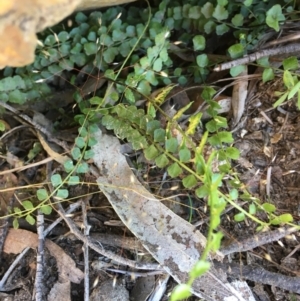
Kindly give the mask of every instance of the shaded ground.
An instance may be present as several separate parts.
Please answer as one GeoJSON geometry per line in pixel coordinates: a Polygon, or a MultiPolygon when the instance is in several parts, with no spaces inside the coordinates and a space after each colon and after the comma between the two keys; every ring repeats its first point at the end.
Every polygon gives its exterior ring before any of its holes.
{"type": "MultiPolygon", "coordinates": [[[[275,100],[274,91],[283,89],[279,79],[266,84],[256,83],[256,87],[244,110],[243,117],[234,131],[235,145],[241,152],[241,159],[236,163],[235,167],[245,185],[260,200],[274,204],[279,214],[292,213],[295,223],[299,223],[299,172],[300,162],[299,121],[300,115],[294,100],[276,109],[272,107],[275,100]]],[[[36,200],[36,186],[44,185],[51,190],[49,178],[53,172],[66,176],[60,164],[56,162],[33,166],[23,171],[10,169],[34,162],[39,162],[48,157],[42,146],[34,143],[39,142],[35,133],[26,122],[7,110],[2,119],[7,123],[7,129],[0,139],[1,145],[0,177],[1,193],[0,198],[2,215],[9,213],[10,208],[18,207],[23,200],[36,200]],[[29,154],[36,146],[36,152],[31,159],[29,154]]],[[[79,203],[71,218],[81,230],[86,219],[91,228],[89,234],[98,241],[100,247],[128,259],[150,262],[154,261],[139,242],[135,240],[119,219],[109,203],[99,191],[95,183],[97,179],[90,173],[86,173],[81,185],[72,186],[68,200],[63,205],[65,209],[71,203],[79,203]],[[82,213],[81,202],[87,206],[86,214],[82,213]]],[[[145,300],[162,280],[162,276],[154,275],[149,272],[132,270],[90,250],[88,260],[91,300],[145,300]],[[117,295],[111,296],[113,290],[117,295]]],[[[193,193],[184,190],[180,184],[180,180],[165,178],[165,171],[154,168],[137,153],[128,157],[128,162],[136,171],[138,177],[153,194],[160,198],[171,198],[162,202],[183,218],[196,225],[201,232],[205,234],[209,218],[205,202],[194,197],[193,193]]],[[[75,262],[76,268],[70,266],[70,274],[79,274],[80,281],[56,289],[58,296],[65,290],[71,294],[69,300],[78,301],[84,299],[84,290],[83,273],[85,265],[83,243],[75,237],[65,223],[61,222],[51,230],[47,237],[61,249],[54,254],[45,249],[42,285],[42,300],[49,300],[49,293],[57,283],[67,283],[73,275],[62,275],[58,261],[63,254],[68,255],[68,262],[75,262]]],[[[261,267],[269,271],[288,276],[300,277],[300,240],[299,231],[281,239],[250,250],[231,254],[224,260],[224,264],[236,264],[239,268],[235,275],[230,274],[230,278],[244,278],[243,267],[247,265],[261,267]]],[[[31,300],[35,293],[36,261],[38,245],[32,242],[38,238],[29,237],[28,232],[22,246],[27,247],[26,242],[32,248],[21,259],[7,280],[0,285],[0,300],[31,300]]],[[[68,142],[70,148],[78,129],[72,120],[76,110],[67,102],[61,115],[51,109],[38,118],[31,110],[24,110],[25,114],[40,121],[48,119],[51,124],[57,123],[57,137],[68,142]]],[[[224,234],[223,248],[254,237],[257,225],[250,221],[236,223],[233,218],[237,211],[231,208],[223,216],[221,230],[224,234]]],[[[277,287],[260,283],[253,280],[248,283],[257,300],[300,300],[300,295],[277,287]]],[[[2,252],[0,278],[12,264],[16,256],[2,252]]],[[[3,245],[9,227],[13,226],[13,217],[2,221],[0,235],[3,245]]],[[[36,234],[37,230],[36,225],[31,225],[23,218],[18,220],[20,228],[36,234]]],[[[170,279],[160,300],[168,300],[168,295],[176,284],[170,279]]],[[[54,209],[52,214],[45,216],[45,228],[59,217],[54,209]]],[[[10,253],[20,253],[14,249],[16,241],[7,242],[6,250],[9,246],[10,253]]],[[[63,151],[59,146],[52,145],[57,154],[63,151]]],[[[266,219],[264,212],[257,212],[259,218],[266,219]]],[[[241,206],[247,208],[247,204],[241,201],[241,206]]],[[[200,129],[195,137],[201,137],[200,129]]],[[[194,296],[188,300],[197,300],[194,296]]]]}
{"type": "MultiPolygon", "coordinates": [[[[295,221],[299,221],[299,205],[298,190],[299,174],[298,169],[300,146],[298,132],[299,113],[293,101],[277,109],[273,109],[274,97],[272,96],[273,86],[276,82],[265,85],[258,85],[254,97],[248,102],[242,122],[245,124],[235,132],[236,140],[235,145],[242,151],[242,159],[237,164],[236,168],[245,184],[253,194],[262,200],[272,202],[280,213],[292,213],[295,221]]],[[[137,255],[144,250],[140,244],[132,247],[134,239],[121,223],[109,204],[93,184],[96,178],[86,173],[85,182],[91,185],[74,186],[70,193],[70,198],[90,194],[88,203],[87,219],[91,229],[91,235],[102,234],[99,241],[104,248],[130,259],[137,260],[148,257],[137,255]],[[117,235],[110,238],[110,234],[117,235]]],[[[250,251],[230,255],[230,260],[240,265],[241,271],[237,278],[243,275],[242,265],[252,264],[261,266],[270,271],[286,275],[299,277],[300,272],[299,251],[299,234],[295,233],[277,242],[270,243],[250,251]]],[[[153,194],[163,197],[174,196],[174,190],[179,197],[164,202],[178,214],[194,223],[200,224],[200,230],[205,233],[206,225],[200,221],[208,218],[203,201],[189,198],[188,192],[182,189],[176,180],[163,180],[163,173],[142,163],[143,168],[139,172],[139,176],[145,180],[153,194]],[[195,210],[191,213],[191,203],[195,210]]],[[[2,211],[8,206],[16,206],[19,200],[31,199],[35,194],[32,184],[43,182],[45,167],[41,166],[30,168],[23,172],[9,172],[1,177],[2,187],[12,187],[13,189],[1,194],[2,211]],[[28,188],[15,189],[28,184],[28,188]]],[[[30,300],[34,290],[36,252],[31,250],[19,263],[5,284],[5,291],[0,296],[0,300],[30,300]]],[[[91,291],[94,286],[98,287],[101,282],[114,279],[132,296],[140,282],[125,274],[128,270],[91,250],[89,257],[91,291]],[[107,268],[112,268],[116,271],[103,271],[107,268]]],[[[11,158],[2,158],[1,172],[17,166],[21,160],[26,160],[26,156],[36,141],[36,137],[26,128],[16,128],[20,125],[8,115],[4,115],[4,120],[11,124],[10,135],[4,135],[2,149],[14,150],[14,155],[7,153],[11,158]]],[[[61,247],[63,251],[73,259],[80,270],[84,269],[82,243],[76,239],[65,225],[60,224],[51,231],[48,237],[61,247]]],[[[256,235],[256,225],[249,221],[237,223],[232,220],[236,210],[230,210],[223,217],[222,230],[225,235],[224,246],[256,235]]],[[[249,284],[259,300],[298,300],[300,296],[278,288],[250,281],[249,284]]],[[[56,259],[46,251],[43,284],[44,297],[57,281],[56,259]]],[[[71,284],[71,300],[83,300],[84,287],[82,280],[80,284],[71,284]]],[[[2,275],[12,263],[14,256],[2,253],[2,275]]],[[[136,278],[143,279],[142,288],[137,290],[147,295],[144,281],[149,282],[150,292],[155,282],[155,276],[136,278]]],[[[81,212],[77,211],[72,218],[79,226],[83,224],[81,212]]],[[[20,219],[20,227],[35,232],[35,227],[20,219]]],[[[47,225],[57,217],[55,210],[51,216],[46,216],[45,225],[47,225]]],[[[168,300],[167,294],[175,284],[170,280],[165,295],[161,300],[168,300]]],[[[40,151],[34,160],[38,162],[46,156],[40,151]]],[[[51,169],[60,168],[55,162],[51,169]]],[[[8,219],[8,225],[12,227],[12,219],[8,219]]],[[[258,213],[262,219],[266,218],[263,213],[258,213]]],[[[5,225],[2,234],[5,238],[5,225]]],[[[131,300],[143,300],[138,297],[131,300]]],[[[124,296],[119,300],[126,300],[124,296]]]]}

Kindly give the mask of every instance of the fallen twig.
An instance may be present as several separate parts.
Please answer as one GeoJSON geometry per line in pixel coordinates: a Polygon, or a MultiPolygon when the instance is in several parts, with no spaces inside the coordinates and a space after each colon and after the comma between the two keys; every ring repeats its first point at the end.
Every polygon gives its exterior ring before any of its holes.
{"type": "Polygon", "coordinates": [[[284,227],[273,231],[262,232],[243,240],[236,241],[232,244],[226,247],[221,248],[221,252],[225,255],[227,255],[238,252],[243,252],[251,250],[262,245],[276,241],[294,232],[299,231],[299,227],[292,227],[286,228],[288,227],[284,227]]]}
{"type": "Polygon", "coordinates": [[[149,297],[148,301],[159,301],[163,299],[163,296],[166,291],[167,287],[167,284],[170,278],[170,275],[166,274],[164,275],[159,276],[156,282],[156,285],[152,293],[149,297]]]}
{"type": "Polygon", "coordinates": [[[110,268],[107,268],[104,270],[127,275],[134,277],[134,278],[139,277],[146,277],[156,275],[166,274],[165,272],[161,270],[145,272],[139,272],[127,270],[123,270],[110,268]]]}
{"type": "Polygon", "coordinates": [[[44,259],[44,246],[45,244],[43,231],[44,229],[44,218],[43,213],[39,210],[38,209],[37,222],[38,246],[37,251],[36,264],[36,274],[34,287],[35,291],[35,299],[36,301],[40,301],[44,300],[43,293],[43,283],[44,259]]]}
{"type": "MultiPolygon", "coordinates": [[[[62,217],[59,217],[50,225],[44,230],[44,237],[46,237],[54,227],[60,223],[63,219],[62,217]]],[[[66,212],[67,215],[71,213],[76,210],[76,209],[80,207],[81,203],[80,199],[79,201],[75,203],[70,205],[66,212]]]]}
{"type": "Polygon", "coordinates": [[[270,272],[257,265],[249,265],[245,266],[233,263],[228,264],[226,263],[215,262],[214,267],[227,270],[228,275],[233,275],[235,278],[238,274],[242,278],[256,282],[258,282],[269,285],[273,286],[296,293],[300,293],[300,287],[299,285],[300,281],[300,277],[294,277],[286,276],[281,274],[270,272]]]}
{"type": "Polygon", "coordinates": [[[69,149],[64,141],[61,141],[55,138],[52,133],[47,130],[47,129],[36,122],[27,116],[28,115],[23,114],[11,106],[6,103],[2,101],[0,101],[0,106],[1,106],[10,111],[14,113],[17,117],[21,117],[21,118],[32,126],[37,130],[41,132],[47,136],[49,140],[59,145],[68,152],[70,150],[69,149]]]}
{"type": "MultiPolygon", "coordinates": [[[[85,274],[84,281],[84,301],[89,301],[89,292],[90,288],[89,281],[89,248],[87,244],[85,242],[83,246],[84,260],[84,276],[85,274]]],[[[87,221],[87,217],[86,210],[87,212],[85,200],[84,202],[83,199],[81,202],[82,212],[84,227],[84,234],[87,238],[89,236],[90,226],[87,221]]]]}
{"type": "Polygon", "coordinates": [[[29,251],[30,247],[27,247],[19,254],[6,272],[2,278],[0,282],[0,291],[6,291],[11,290],[16,288],[17,287],[11,288],[6,288],[4,285],[6,282],[8,278],[14,269],[23,257],[29,251]]]}
{"type": "Polygon", "coordinates": [[[67,224],[73,234],[84,243],[88,245],[91,248],[100,254],[109,258],[121,264],[130,266],[131,267],[138,269],[149,270],[162,270],[162,269],[159,264],[146,263],[142,263],[127,259],[117,255],[112,252],[105,250],[93,239],[89,237],[84,236],[77,228],[75,224],[71,219],[67,217],[65,212],[61,205],[62,204],[58,204],[59,209],[58,212],[63,219],[67,224]]]}
{"type": "Polygon", "coordinates": [[[7,170],[3,171],[0,172],[0,175],[3,175],[8,174],[14,172],[19,172],[27,169],[30,168],[44,164],[45,164],[52,161],[54,159],[50,157],[48,158],[47,158],[38,162],[32,163],[25,166],[23,166],[7,170]]]}
{"type": "Polygon", "coordinates": [[[143,246],[140,241],[133,237],[123,237],[118,235],[98,233],[91,233],[90,236],[97,241],[101,242],[101,244],[104,244],[117,247],[142,253],[148,253],[148,252],[143,246]]]}
{"type": "Polygon", "coordinates": [[[214,71],[220,71],[229,69],[233,67],[253,62],[263,57],[273,56],[278,55],[291,55],[294,53],[299,53],[300,49],[300,44],[298,43],[293,43],[295,44],[291,44],[284,46],[271,49],[265,49],[251,54],[245,57],[228,62],[223,63],[218,65],[214,68],[214,71]]]}

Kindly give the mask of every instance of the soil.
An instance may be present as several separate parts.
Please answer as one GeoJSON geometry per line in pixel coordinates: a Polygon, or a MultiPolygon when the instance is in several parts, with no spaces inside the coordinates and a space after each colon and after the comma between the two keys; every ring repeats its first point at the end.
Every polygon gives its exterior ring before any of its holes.
{"type": "MultiPolygon", "coordinates": [[[[283,91],[281,79],[276,79],[266,84],[256,83],[253,95],[248,101],[242,118],[234,132],[235,145],[241,152],[241,158],[233,164],[247,190],[260,200],[274,205],[278,214],[291,213],[295,223],[299,225],[300,215],[299,184],[300,152],[300,114],[294,99],[275,109],[272,104],[277,100],[273,91],[283,91]]],[[[41,148],[32,159],[27,156],[38,140],[33,131],[8,111],[2,118],[7,124],[7,130],[0,139],[1,154],[6,154],[0,157],[0,172],[8,171],[0,176],[0,202],[1,216],[5,216],[15,208],[21,208],[20,202],[31,199],[34,205],[38,204],[35,185],[47,187],[52,173],[59,173],[63,177],[67,176],[59,163],[33,166],[23,171],[10,171],[23,165],[41,161],[49,156],[41,148]]],[[[87,280],[91,286],[86,293],[83,279],[78,283],[72,283],[67,293],[69,300],[76,301],[84,300],[84,293],[91,295],[91,300],[129,300],[143,301],[151,293],[156,284],[161,281],[161,275],[153,275],[132,270],[90,250],[88,260],[89,273],[87,280]]],[[[98,189],[95,176],[91,173],[86,173],[81,185],[71,186],[68,201],[63,203],[65,210],[71,202],[84,201],[87,207],[86,217],[90,230],[90,235],[101,234],[100,247],[131,260],[152,262],[153,260],[140,243],[135,241],[128,229],[124,226],[108,202],[98,189]]],[[[162,202],[183,218],[196,225],[202,233],[206,234],[209,217],[205,200],[194,198],[194,194],[182,188],[179,179],[165,179],[164,171],[155,169],[138,154],[128,157],[129,164],[138,168],[137,175],[152,193],[162,198],[178,195],[171,200],[162,202]]],[[[237,274],[228,276],[232,279],[243,279],[243,267],[248,265],[252,267],[263,267],[265,270],[286,276],[300,277],[300,235],[298,231],[283,238],[243,252],[237,252],[226,257],[223,264],[236,264],[239,268],[237,274]]],[[[0,300],[26,301],[35,298],[35,284],[37,253],[36,248],[32,247],[15,267],[6,281],[0,288],[0,300]]],[[[83,243],[76,238],[65,223],[61,222],[49,232],[47,238],[62,248],[62,252],[67,255],[84,276],[84,259],[83,243]]],[[[244,240],[253,238],[257,233],[257,225],[249,219],[238,223],[234,221],[235,209],[230,209],[223,215],[220,229],[224,235],[222,248],[244,240]]],[[[300,300],[300,294],[286,290],[274,285],[267,285],[254,280],[247,282],[257,300],[268,301],[288,300],[292,301],[300,300]]],[[[49,300],[50,291],[60,282],[61,277],[57,260],[45,246],[42,285],[42,300],[49,300]]],[[[2,250],[8,230],[14,226],[14,218],[1,219],[0,238],[0,246],[2,250]]],[[[0,277],[2,278],[17,256],[2,251],[0,277]]],[[[71,216],[79,229],[83,229],[84,219],[80,206],[71,216]]],[[[37,225],[31,225],[23,218],[18,219],[18,226],[31,232],[37,233],[37,225]]],[[[45,216],[45,228],[58,218],[57,208],[54,204],[52,214],[45,216]]],[[[167,300],[176,283],[169,278],[166,290],[160,300],[167,300]]],[[[73,136],[77,129],[70,124],[64,125],[64,136],[73,136]]],[[[267,219],[265,212],[256,212],[259,219],[267,219]]],[[[248,210],[250,204],[241,200],[239,205],[248,210]]],[[[61,153],[63,149],[54,145],[55,152],[61,153]]],[[[57,120],[50,120],[52,123],[63,120],[63,115],[57,120]]],[[[68,103],[65,111],[73,112],[68,103]]],[[[25,113],[32,117],[32,111],[27,112],[23,107],[25,113]]],[[[274,226],[268,230],[275,230],[279,226],[274,226]]],[[[199,300],[192,297],[187,300],[199,300]]],[[[194,136],[202,136],[200,132],[194,136]]]]}

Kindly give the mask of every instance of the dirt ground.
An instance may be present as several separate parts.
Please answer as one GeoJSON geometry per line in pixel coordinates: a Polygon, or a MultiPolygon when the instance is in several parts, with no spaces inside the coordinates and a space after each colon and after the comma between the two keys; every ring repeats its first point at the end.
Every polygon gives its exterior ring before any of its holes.
{"type": "MultiPolygon", "coordinates": [[[[89,295],[91,301],[125,301],[168,300],[171,292],[176,285],[175,281],[159,270],[145,271],[131,268],[88,248],[71,230],[68,224],[60,219],[58,202],[62,204],[64,210],[74,210],[67,215],[81,233],[97,242],[98,248],[132,261],[155,264],[154,259],[124,225],[96,184],[96,176],[90,171],[85,174],[79,185],[70,186],[67,200],[51,198],[53,210],[40,224],[32,224],[25,214],[18,220],[18,230],[12,213],[20,213],[21,202],[29,200],[36,206],[39,202],[36,197],[36,191],[43,187],[53,192],[50,179],[52,174],[61,174],[62,179],[68,175],[56,160],[47,160],[49,154],[34,131],[22,117],[6,110],[1,119],[8,126],[0,138],[0,217],[0,242],[1,260],[0,279],[0,301],[57,300],[81,301],[89,295]],[[41,242],[39,229],[47,233],[46,242],[41,242]],[[160,287],[162,291],[160,298],[150,299],[157,291],[160,287]],[[22,169],[26,164],[30,168],[22,169]],[[56,225],[47,230],[56,221],[56,225]]],[[[280,77],[265,84],[258,80],[253,82],[253,89],[247,100],[243,115],[237,126],[231,129],[235,139],[234,146],[241,151],[241,158],[232,164],[244,185],[254,197],[274,205],[278,214],[291,213],[295,224],[299,225],[300,215],[299,187],[300,153],[300,115],[295,98],[277,108],[272,107],[275,101],[274,91],[283,91],[280,77]]],[[[221,248],[227,255],[222,263],[215,263],[216,267],[225,271],[230,282],[236,279],[246,280],[256,301],[300,300],[300,231],[291,232],[287,227],[274,226],[268,236],[258,236],[256,224],[248,218],[242,222],[234,222],[235,209],[229,207],[222,216],[220,230],[224,235],[221,248]],[[231,251],[231,246],[247,245],[247,249],[231,251]],[[280,235],[277,228],[282,228],[286,235],[280,235]],[[257,240],[264,241],[259,245],[255,244],[257,240]]],[[[196,197],[194,193],[183,188],[180,179],[165,178],[165,170],[157,169],[138,154],[128,154],[127,160],[137,176],[148,190],[178,215],[192,224],[205,236],[209,219],[206,202],[196,197]]],[[[50,110],[37,116],[31,109],[23,107],[21,112],[37,121],[46,120],[55,125],[60,138],[71,147],[79,127],[72,121],[76,112],[71,104],[66,103],[63,114],[50,110]]],[[[57,154],[64,150],[57,145],[49,143],[57,154]]],[[[267,219],[265,212],[256,212],[257,217],[263,220],[267,219]]],[[[247,208],[247,202],[239,200],[240,207],[247,208]]],[[[198,144],[201,132],[201,128],[194,138],[198,144]]],[[[230,125],[231,115],[229,111],[223,115],[228,118],[230,125]]],[[[31,214],[35,219],[39,218],[38,211],[31,214]]],[[[200,300],[193,296],[187,300],[200,300]]]]}
{"type": "MultiPolygon", "coordinates": [[[[234,165],[241,179],[254,196],[264,201],[272,202],[280,213],[292,213],[295,223],[298,223],[300,206],[298,194],[299,171],[300,162],[299,123],[300,114],[293,100],[275,110],[272,106],[275,100],[272,92],[279,87],[280,79],[266,84],[257,83],[254,94],[248,102],[239,126],[234,132],[235,146],[241,150],[241,158],[234,165]]],[[[41,300],[51,300],[55,299],[78,301],[84,299],[84,254],[83,243],[75,237],[65,223],[61,222],[49,232],[47,238],[59,248],[54,252],[45,247],[41,284],[41,300]],[[72,272],[78,276],[75,280],[67,274],[72,272]],[[68,273],[59,265],[67,266],[68,273]],[[66,262],[62,262],[60,257],[64,257],[66,262]],[[72,266],[66,263],[73,262],[72,266]]],[[[90,228],[90,235],[98,240],[100,247],[124,257],[138,261],[153,261],[142,246],[123,225],[108,202],[95,185],[96,180],[93,175],[86,173],[84,182],[89,184],[73,186],[69,198],[69,202],[83,202],[87,205],[86,216],[90,228]]],[[[27,253],[23,255],[5,281],[0,283],[0,300],[32,300],[36,294],[35,281],[36,277],[38,240],[36,234],[36,226],[30,224],[23,219],[19,219],[20,230],[11,230],[13,218],[2,220],[1,235],[3,250],[1,257],[1,278],[12,265],[17,256],[24,248],[29,247],[27,253]]],[[[9,171],[13,167],[17,167],[23,162],[36,140],[35,135],[6,112],[3,119],[10,125],[9,135],[4,134],[1,138],[2,153],[8,156],[1,159],[1,172],[8,171],[1,175],[1,187],[6,189],[1,195],[1,205],[2,215],[9,208],[16,207],[21,200],[33,199],[35,192],[34,184],[45,183],[45,165],[34,166],[24,171],[9,171]]],[[[90,290],[90,300],[147,300],[161,276],[147,272],[135,271],[91,250],[88,259],[90,290]]],[[[300,271],[299,251],[300,241],[299,231],[285,237],[242,252],[235,252],[226,257],[224,264],[236,264],[238,270],[228,277],[243,279],[243,266],[262,267],[266,270],[285,276],[299,277],[300,271]]],[[[147,180],[148,189],[154,194],[163,197],[172,195],[176,190],[177,200],[164,203],[184,219],[190,219],[205,234],[209,216],[205,210],[205,203],[201,200],[188,197],[189,193],[179,186],[177,180],[163,179],[163,172],[143,164],[138,172],[138,176],[147,180]],[[191,214],[190,201],[195,209],[191,214]]],[[[248,220],[238,223],[232,219],[237,210],[231,208],[223,216],[221,230],[224,234],[222,249],[246,239],[253,240],[256,234],[256,225],[248,220]]],[[[300,300],[300,294],[282,289],[276,285],[268,285],[254,279],[247,282],[257,300],[300,300]]],[[[72,214],[72,218],[78,227],[82,228],[84,223],[81,207],[72,214]]],[[[170,279],[160,300],[167,300],[176,283],[170,279]]],[[[59,217],[55,209],[51,215],[45,216],[44,229],[59,217]]],[[[62,168],[56,163],[52,163],[50,170],[63,173],[62,168]]],[[[40,151],[35,158],[36,163],[46,157],[44,152],[40,151]]],[[[258,212],[259,217],[265,219],[264,213],[258,212]]],[[[62,205],[67,208],[68,202],[62,205]]],[[[196,300],[194,296],[188,300],[196,300]]],[[[73,128],[65,130],[72,132],[73,128]]]]}

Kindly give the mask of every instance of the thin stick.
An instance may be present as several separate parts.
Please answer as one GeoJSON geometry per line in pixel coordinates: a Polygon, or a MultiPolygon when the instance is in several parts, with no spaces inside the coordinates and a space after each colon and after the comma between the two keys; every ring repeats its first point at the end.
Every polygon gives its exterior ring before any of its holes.
{"type": "Polygon", "coordinates": [[[24,128],[26,128],[29,126],[27,125],[19,125],[21,126],[17,126],[11,129],[7,132],[3,134],[0,138],[0,141],[2,141],[6,138],[13,134],[14,132],[24,128]]]}
{"type": "Polygon", "coordinates": [[[279,47],[272,49],[267,49],[253,53],[245,57],[228,62],[221,64],[217,65],[214,69],[214,71],[220,71],[229,69],[233,67],[253,62],[263,57],[265,57],[286,54],[290,55],[294,53],[299,53],[300,49],[300,44],[298,43],[293,43],[295,44],[290,44],[286,46],[279,47]]]}
{"type": "Polygon", "coordinates": [[[243,252],[251,250],[262,245],[276,241],[294,232],[299,231],[299,227],[292,227],[288,228],[284,227],[273,231],[262,232],[243,240],[241,240],[230,245],[226,247],[221,248],[220,251],[221,252],[225,255],[227,255],[238,252],[243,252]]]}
{"type": "MultiPolygon", "coordinates": [[[[64,218],[60,217],[58,218],[44,230],[44,237],[46,237],[54,227],[60,223],[63,219],[64,218]]],[[[68,211],[67,209],[66,214],[69,214],[76,210],[81,204],[81,200],[79,200],[79,201],[75,203],[70,205],[68,211]]]]}
{"type": "Polygon", "coordinates": [[[236,277],[239,275],[244,278],[252,281],[261,283],[273,286],[296,293],[300,293],[300,287],[299,285],[300,281],[300,277],[294,277],[286,276],[281,274],[270,272],[257,265],[249,265],[245,266],[233,263],[230,264],[226,263],[214,262],[214,266],[223,270],[227,271],[228,276],[232,275],[232,276],[236,277]]]}
{"type": "Polygon", "coordinates": [[[63,208],[59,202],[58,207],[59,208],[58,212],[60,215],[64,220],[70,229],[71,232],[80,240],[84,243],[85,243],[91,248],[100,254],[109,258],[121,264],[130,266],[131,267],[138,269],[149,270],[163,270],[159,264],[146,263],[142,263],[136,262],[135,261],[124,258],[113,253],[114,252],[107,251],[100,247],[98,245],[94,240],[89,237],[84,236],[77,228],[73,221],[69,218],[67,217],[65,212],[63,208]]]}
{"type": "Polygon", "coordinates": [[[266,194],[268,198],[270,198],[271,182],[272,166],[269,166],[267,169],[266,184],[266,194]]]}
{"type": "Polygon", "coordinates": [[[153,301],[162,300],[164,295],[165,295],[167,288],[167,284],[170,278],[170,275],[166,274],[160,276],[158,276],[156,280],[156,285],[153,291],[149,297],[148,301],[153,301]]]}
{"type": "MultiPolygon", "coordinates": [[[[84,260],[84,271],[85,269],[84,278],[84,301],[89,301],[89,290],[90,286],[89,281],[89,248],[87,244],[85,242],[83,246],[84,260]]],[[[87,212],[86,204],[84,200],[82,200],[81,203],[83,220],[84,224],[84,233],[85,237],[88,237],[89,235],[90,230],[91,226],[89,224],[88,226],[87,216],[86,212],[87,212]]]]}
{"type": "Polygon", "coordinates": [[[27,169],[30,168],[44,164],[48,163],[49,162],[55,160],[51,157],[49,157],[45,159],[38,162],[32,163],[28,165],[11,169],[3,171],[0,172],[0,175],[3,175],[14,172],[19,172],[27,169]]]}
{"type": "Polygon", "coordinates": [[[19,254],[11,265],[4,275],[1,281],[0,282],[0,291],[6,291],[4,285],[9,277],[13,270],[17,265],[23,257],[29,250],[31,248],[27,247],[19,254]]]}
{"type": "Polygon", "coordinates": [[[152,271],[141,273],[143,272],[137,272],[128,270],[124,270],[109,268],[107,268],[104,270],[113,272],[127,275],[131,276],[135,278],[140,277],[146,277],[156,275],[166,274],[165,272],[161,270],[156,271],[152,271]]]}
{"type": "Polygon", "coordinates": [[[141,242],[134,237],[124,237],[120,235],[107,234],[99,233],[90,233],[90,236],[97,241],[101,242],[103,244],[118,247],[125,249],[134,251],[140,253],[144,253],[148,254],[148,252],[143,246],[141,242]]]}
{"type": "Polygon", "coordinates": [[[38,209],[37,222],[38,243],[38,245],[36,262],[37,264],[36,271],[35,284],[34,286],[36,294],[35,295],[35,299],[36,301],[40,301],[44,300],[43,293],[43,280],[44,260],[44,248],[45,244],[43,230],[44,232],[44,216],[40,209],[39,211],[38,209]]]}
{"type": "Polygon", "coordinates": [[[27,115],[23,114],[11,106],[6,103],[2,101],[0,101],[0,105],[6,109],[12,112],[19,117],[20,117],[35,128],[37,130],[41,132],[47,136],[49,140],[50,140],[61,146],[62,148],[68,152],[69,150],[64,141],[61,141],[55,138],[52,133],[47,130],[47,129],[36,122],[29,117],[27,115]]]}

